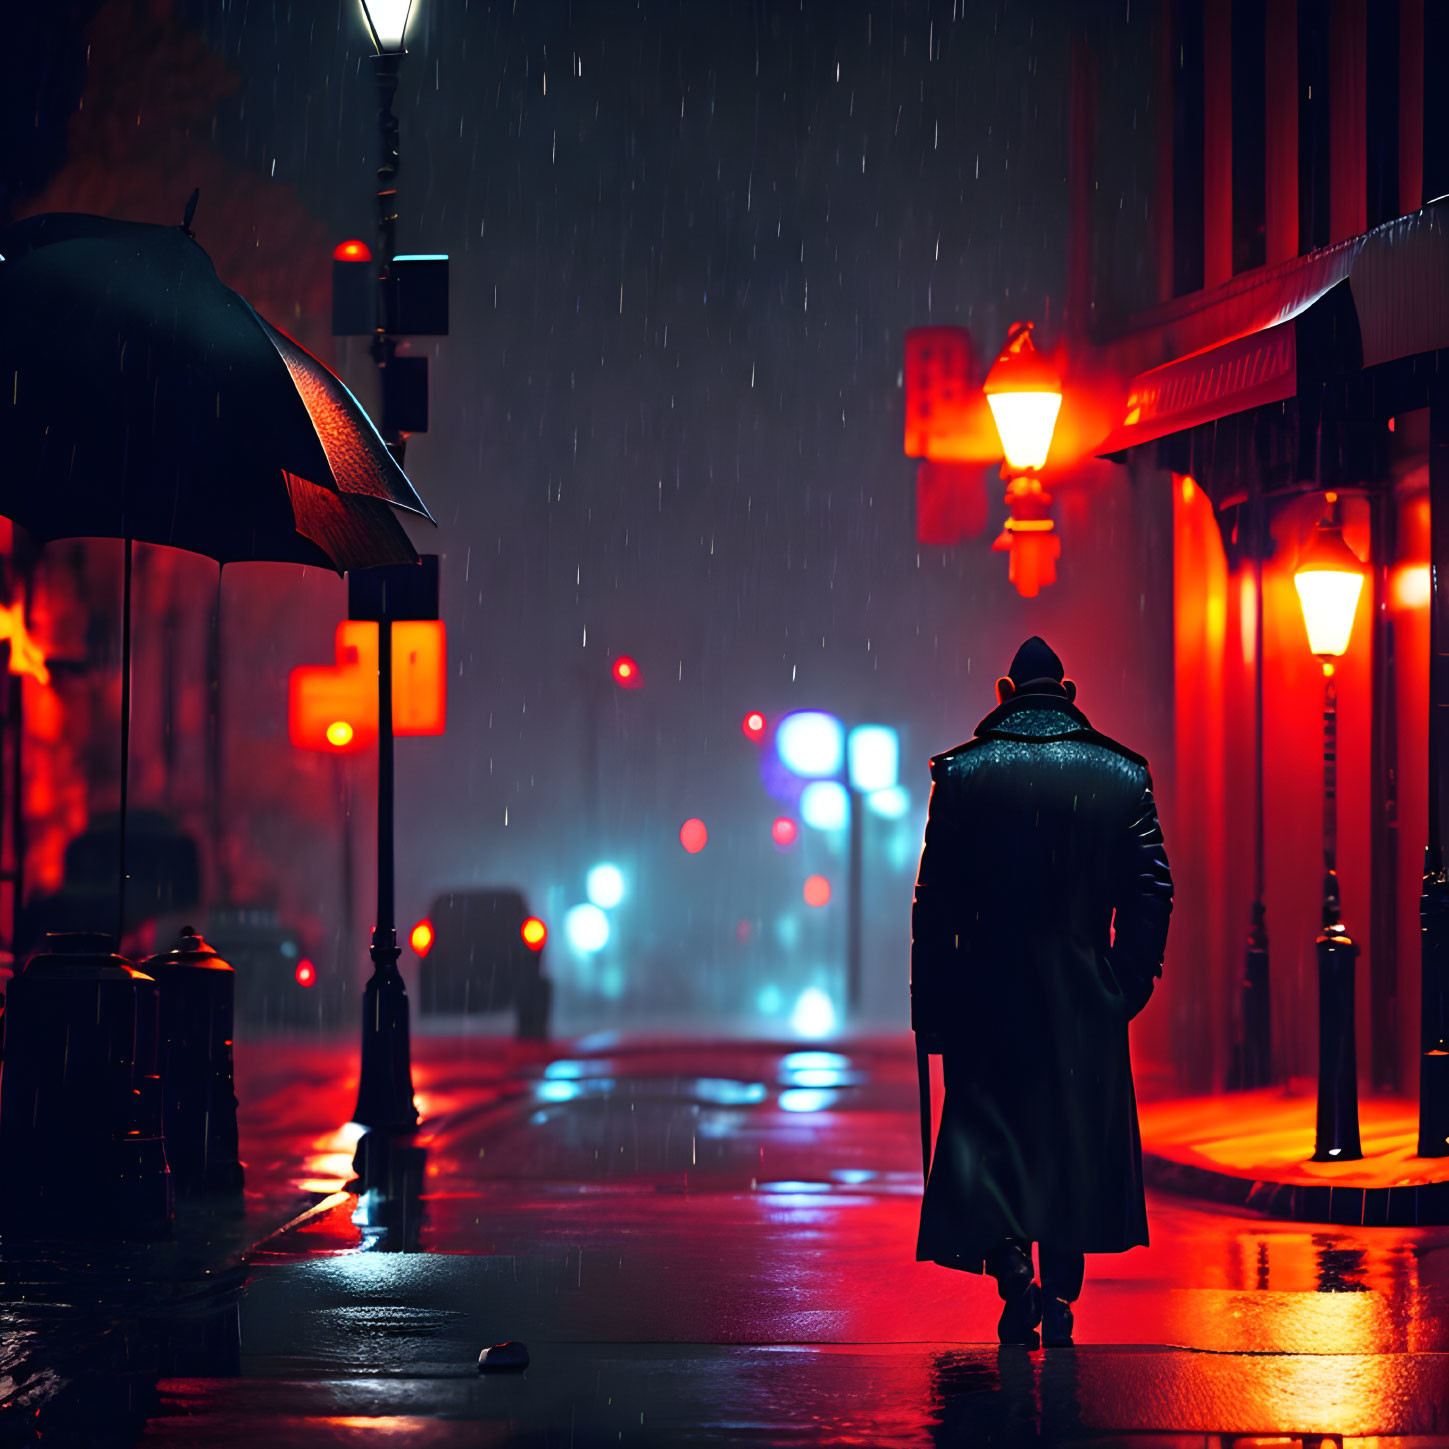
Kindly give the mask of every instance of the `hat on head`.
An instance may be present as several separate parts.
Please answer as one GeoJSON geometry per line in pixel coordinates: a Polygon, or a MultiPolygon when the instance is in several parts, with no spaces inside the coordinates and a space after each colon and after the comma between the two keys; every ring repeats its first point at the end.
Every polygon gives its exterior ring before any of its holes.
{"type": "Polygon", "coordinates": [[[1018,692],[1027,686],[1045,683],[1061,686],[1064,676],[1064,667],[1059,657],[1040,636],[1033,636],[1019,647],[1012,661],[1008,675],[1018,692]]]}

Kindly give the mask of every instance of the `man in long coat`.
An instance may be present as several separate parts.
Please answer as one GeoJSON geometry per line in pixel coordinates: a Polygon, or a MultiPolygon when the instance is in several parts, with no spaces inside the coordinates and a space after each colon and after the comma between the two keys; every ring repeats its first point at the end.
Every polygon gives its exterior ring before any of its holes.
{"type": "Polygon", "coordinates": [[[1002,1341],[1036,1346],[1038,1323],[1048,1345],[1069,1344],[1085,1253],[1119,1252],[1148,1241],[1139,1137],[1128,1047],[1128,1021],[1146,1005],[1161,969],[1172,902],[1172,883],[1145,759],[1092,729],[1056,654],[1038,637],[1024,643],[997,688],[999,704],[978,726],[973,739],[931,761],[933,788],[913,910],[912,1013],[919,1044],[944,1056],[945,1103],[922,1208],[916,1259],[995,1276],[1004,1305],[998,1332],[1002,1341]],[[1033,1279],[1032,1242],[1039,1244],[1040,1286],[1033,1279]]]}

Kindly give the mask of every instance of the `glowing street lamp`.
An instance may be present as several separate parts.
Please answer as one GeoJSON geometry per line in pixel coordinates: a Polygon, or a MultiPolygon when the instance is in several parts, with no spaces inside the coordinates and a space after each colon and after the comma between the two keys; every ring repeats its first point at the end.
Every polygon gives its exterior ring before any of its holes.
{"type": "Polygon", "coordinates": [[[1019,321],[1010,328],[1006,345],[989,370],[983,386],[1009,467],[1016,472],[1033,472],[1041,469],[1047,460],[1062,399],[1061,380],[1049,362],[1038,352],[1032,340],[1032,323],[1019,321]]]}
{"type": "Polygon", "coordinates": [[[361,0],[362,10],[371,36],[379,54],[399,54],[405,51],[405,35],[413,0],[361,0]]]}
{"type": "Polygon", "coordinates": [[[1327,493],[1328,517],[1320,522],[1294,573],[1311,649],[1321,660],[1324,678],[1324,794],[1323,839],[1324,877],[1321,931],[1316,940],[1319,981],[1319,1058],[1315,1161],[1361,1159],[1356,1072],[1354,987],[1358,948],[1344,925],[1336,869],[1337,809],[1336,797],[1337,705],[1333,661],[1347,651],[1367,569],[1344,541],[1337,517],[1337,494],[1327,493]]]}

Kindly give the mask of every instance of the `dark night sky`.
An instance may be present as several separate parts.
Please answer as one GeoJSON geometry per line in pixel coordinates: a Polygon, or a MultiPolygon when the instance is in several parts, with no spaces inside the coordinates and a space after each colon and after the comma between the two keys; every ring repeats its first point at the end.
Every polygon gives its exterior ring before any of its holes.
{"type": "MultiPolygon", "coordinates": [[[[648,688],[610,701],[602,741],[607,819],[657,893],[685,910],[685,925],[657,916],[661,937],[710,958],[737,918],[764,915],[799,893],[761,839],[771,815],[738,724],[743,712],[816,706],[902,726],[918,833],[927,756],[969,734],[1019,638],[1038,629],[1058,643],[1098,725],[1142,741],[1131,643],[1083,615],[1104,590],[1135,605],[1142,558],[1125,483],[1092,505],[1088,527],[1064,534],[1062,582],[1032,603],[1016,598],[989,543],[1004,514],[995,483],[988,534],[952,551],[916,546],[913,464],[902,456],[899,377],[905,328],[929,322],[967,325],[988,357],[1019,315],[1054,323],[1064,270],[1067,74],[1071,22],[1093,34],[1103,115],[1096,198],[1103,276],[1123,296],[1144,287],[1152,124],[1147,7],[1109,3],[602,3],[421,1],[402,86],[401,244],[452,254],[453,335],[434,348],[432,432],[412,443],[408,467],[441,527],[416,541],[442,553],[455,680],[448,737],[402,750],[407,843],[399,874],[405,915],[439,884],[514,876],[558,907],[580,897],[568,868],[579,811],[580,672],[624,651],[640,659],[648,688]],[[674,843],[679,821],[697,813],[716,827],[705,879],[674,843]]],[[[237,160],[294,187],[334,236],[370,235],[373,101],[356,1],[181,3],[242,80],[216,116],[216,142],[237,160]]],[[[875,924],[881,943],[905,940],[910,870],[894,870],[875,924]]],[[[371,387],[361,350],[339,358],[364,400],[371,387]]]]}

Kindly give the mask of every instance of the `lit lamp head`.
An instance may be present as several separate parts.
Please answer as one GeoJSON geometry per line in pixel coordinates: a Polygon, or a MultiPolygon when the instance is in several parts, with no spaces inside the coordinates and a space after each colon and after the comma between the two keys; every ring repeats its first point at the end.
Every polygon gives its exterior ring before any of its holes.
{"type": "Polygon", "coordinates": [[[1062,399],[1060,379],[1052,365],[1038,352],[1032,340],[1032,323],[1019,321],[1010,328],[1006,344],[987,374],[983,389],[999,435],[1007,464],[1016,472],[1038,471],[1047,460],[1062,399]]]}
{"type": "MultiPolygon", "coordinates": [[[[1331,672],[1331,660],[1346,653],[1367,570],[1345,541],[1335,516],[1317,524],[1312,540],[1302,554],[1294,576],[1312,652],[1324,662],[1325,672],[1331,672]]],[[[1337,503],[1336,494],[1329,494],[1326,499],[1331,506],[1337,503]]]]}
{"type": "Polygon", "coordinates": [[[412,0],[361,0],[361,5],[371,36],[379,54],[402,54],[405,50],[405,35],[412,7],[412,0]]]}

